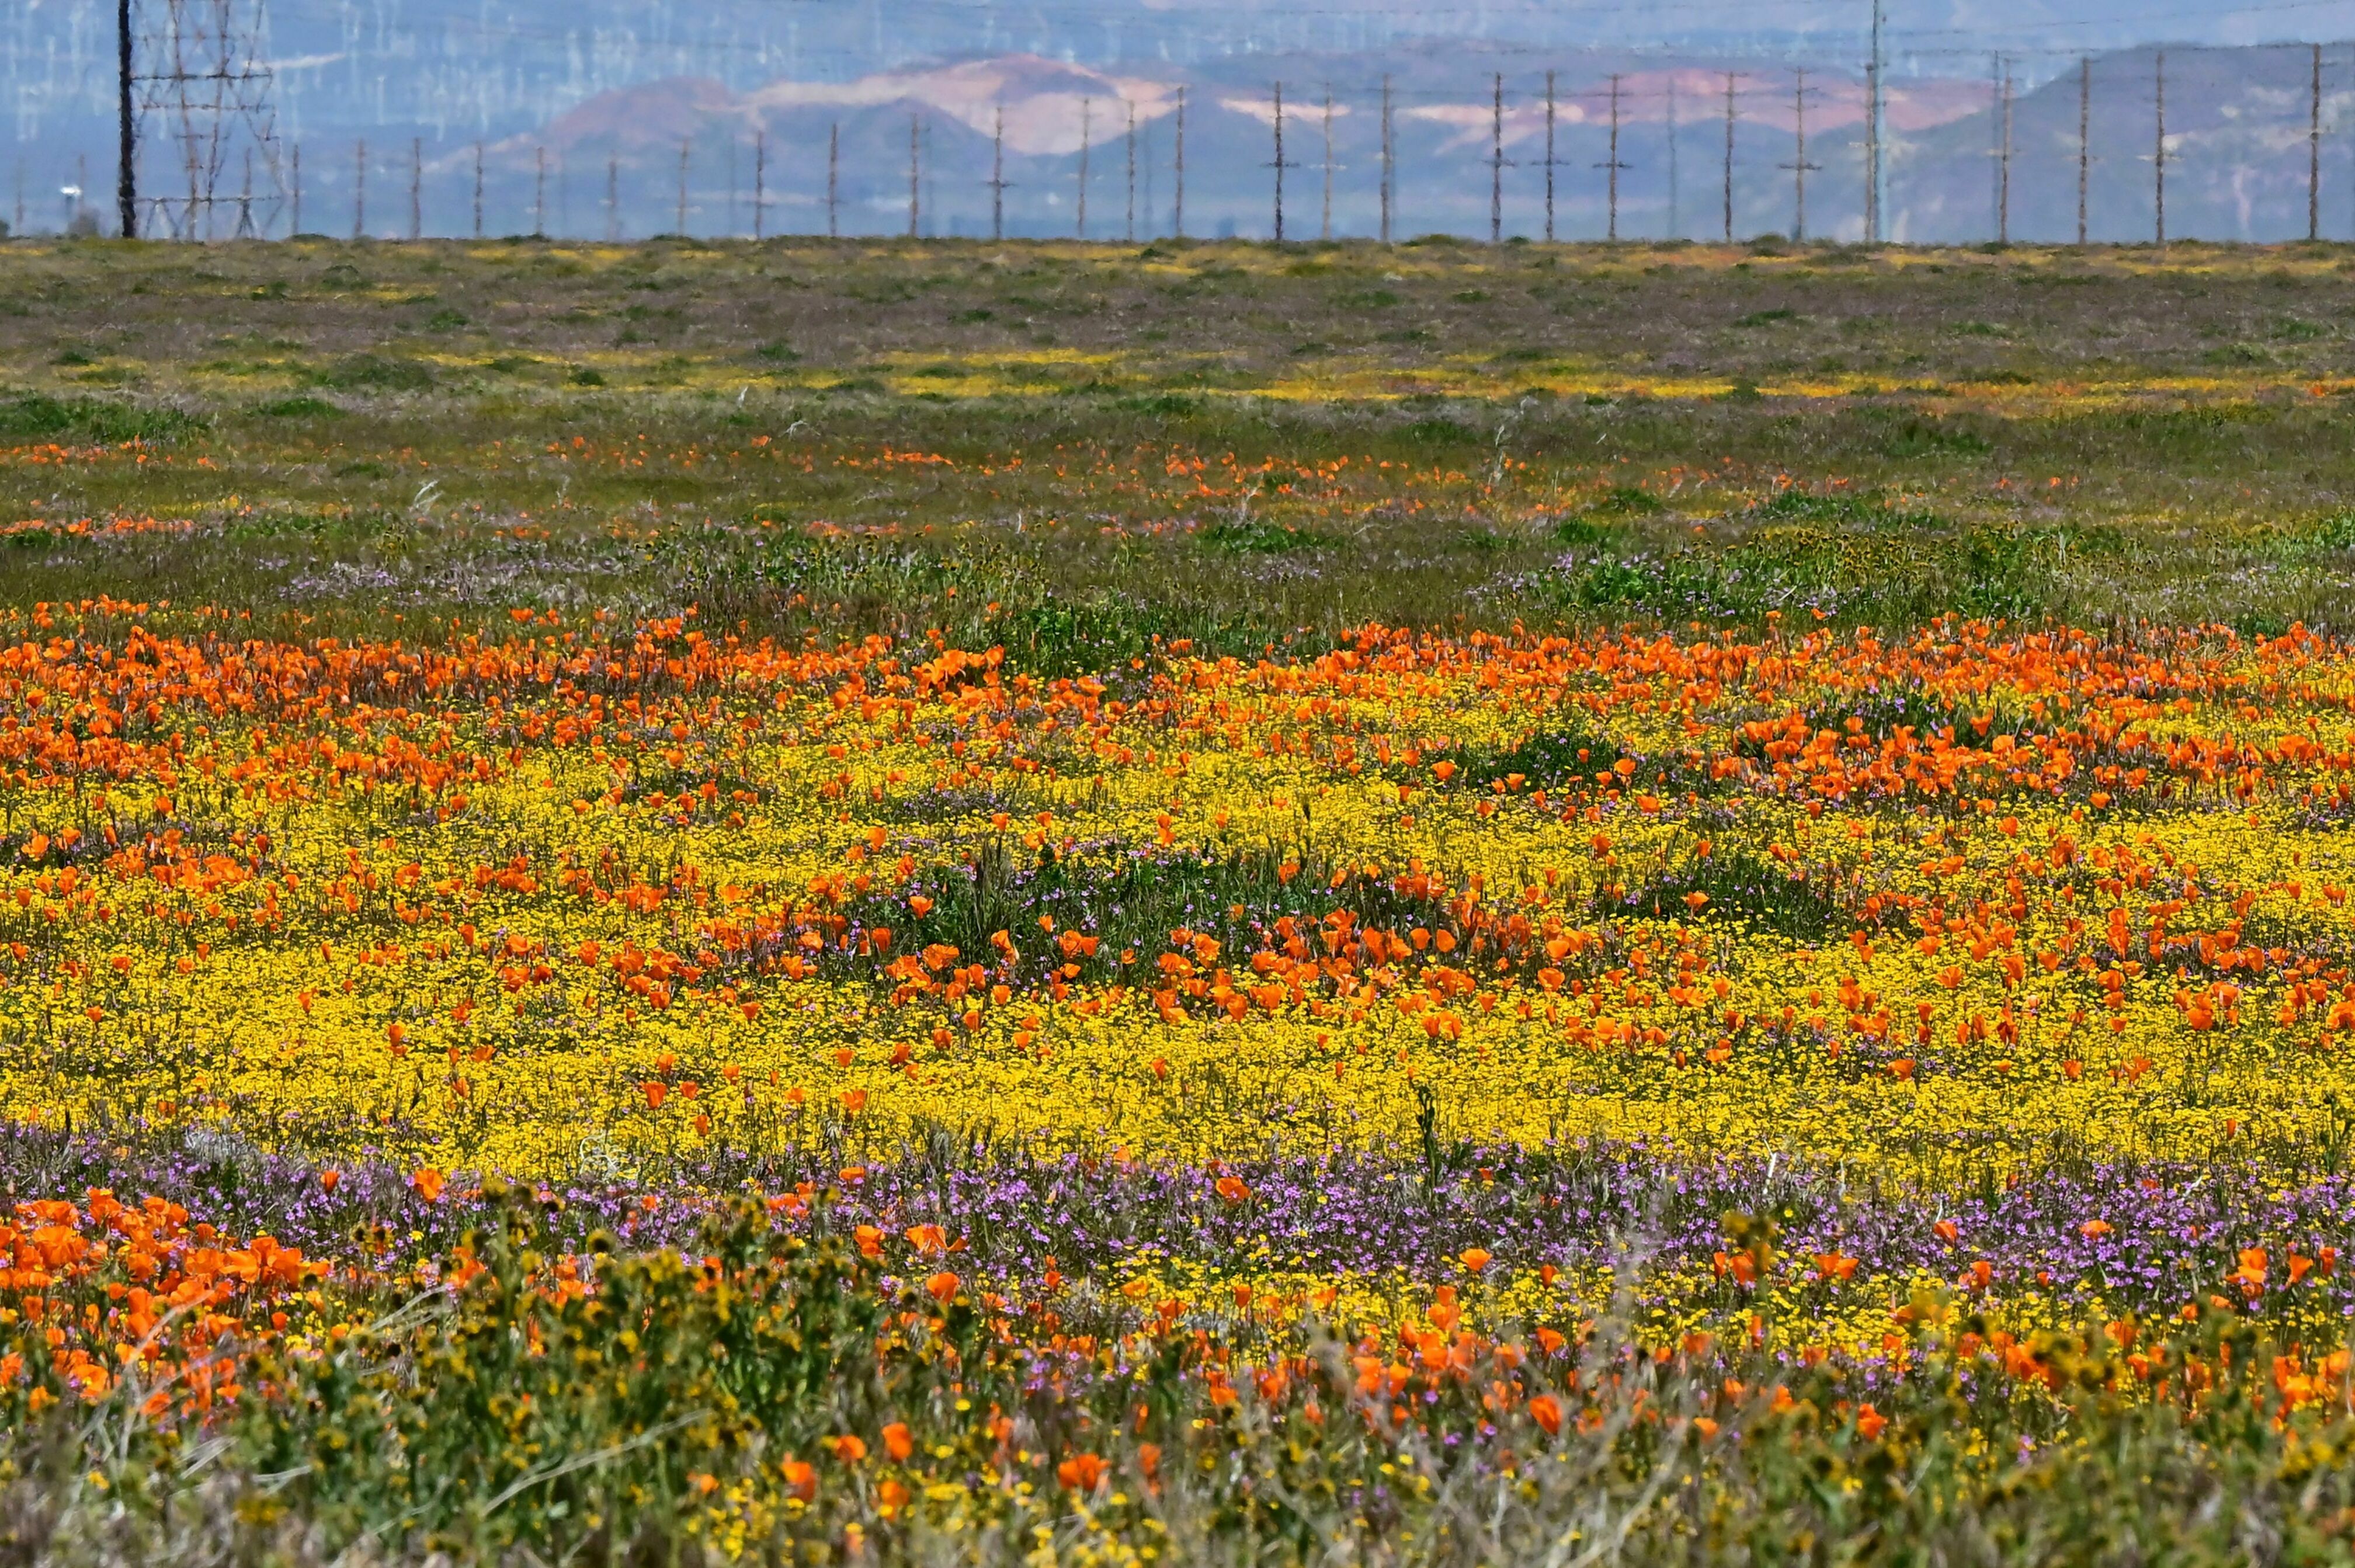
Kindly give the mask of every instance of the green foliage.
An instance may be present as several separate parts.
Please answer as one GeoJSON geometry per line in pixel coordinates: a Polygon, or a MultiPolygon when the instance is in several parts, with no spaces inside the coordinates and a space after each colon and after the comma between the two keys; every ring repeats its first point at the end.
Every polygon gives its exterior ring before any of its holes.
{"type": "Polygon", "coordinates": [[[1815,613],[1877,624],[1916,624],[1941,615],[2030,621],[2069,613],[2069,561],[2103,549],[2105,541],[2065,529],[1938,528],[1935,519],[1911,517],[1855,496],[1807,495],[1794,490],[1744,515],[1766,524],[1726,545],[1702,544],[1671,551],[1581,556],[1523,582],[1539,603],[1589,612],[1647,615],[1670,623],[1688,620],[1757,622],[1768,613],[1815,613]]]}
{"type": "MultiPolygon", "coordinates": [[[[360,1327],[251,1363],[233,1415],[207,1433],[141,1418],[135,1383],[71,1420],[32,1420],[20,1385],[0,1447],[0,1515],[11,1547],[46,1563],[581,1563],[839,1562],[855,1546],[882,1561],[1030,1562],[1040,1536],[1150,1546],[1173,1561],[1448,1565],[1539,1561],[1563,1539],[1613,1541],[1611,1561],[1645,1567],[1790,1562],[2343,1563],[2355,1431],[2331,1400],[2291,1409],[2275,1396],[2275,1342],[2221,1314],[2195,1325],[2070,1323],[2020,1338],[2032,1376],[1998,1375],[1979,1346],[1989,1327],[1923,1292],[1892,1327],[1903,1352],[1870,1369],[1788,1363],[1738,1342],[1649,1350],[1607,1317],[1555,1349],[1465,1338],[1403,1415],[1366,1386],[1398,1349],[1199,1310],[1176,1331],[1151,1328],[1153,1307],[1078,1291],[1052,1304],[987,1300],[950,1255],[927,1258],[883,1231],[841,1234],[820,1191],[792,1232],[755,1200],[721,1207],[688,1250],[564,1257],[544,1201],[495,1189],[492,1221],[443,1258],[433,1279],[337,1287],[360,1327]],[[2126,1346],[2163,1368],[2198,1367],[2202,1393],[2144,1383],[2126,1346]],[[1028,1344],[1060,1326],[1086,1337],[1028,1344]],[[1281,1380],[1247,1375],[1280,1359],[1281,1380]]],[[[1778,1240],[1771,1214],[1719,1216],[1726,1250],[1764,1261],[1778,1240]]],[[[35,1359],[19,1374],[54,1396],[58,1371],[35,1359]]],[[[1423,1132],[1434,1180],[1451,1158],[1429,1121],[1423,1132]]]]}
{"type": "Polygon", "coordinates": [[[1199,529],[1195,537],[1207,548],[1225,554],[1276,554],[1329,546],[1335,541],[1318,533],[1256,517],[1223,521],[1199,529]]]}
{"type": "Polygon", "coordinates": [[[186,438],[205,429],[204,420],[174,408],[140,406],[83,398],[61,399],[35,392],[0,400],[0,439],[9,438],[113,443],[138,442],[161,444],[186,438]]]}
{"type": "Polygon", "coordinates": [[[1819,944],[1849,929],[1864,895],[1857,880],[1823,867],[1777,862],[1746,844],[1728,842],[1658,873],[1629,890],[1623,901],[1626,913],[1655,918],[1735,922],[1749,929],[1771,932],[1796,944],[1819,944]]]}
{"type": "Polygon", "coordinates": [[[316,383],[331,389],[367,391],[420,391],[431,389],[436,381],[432,368],[420,360],[366,353],[345,356],[316,374],[316,383]]]}
{"type": "Polygon", "coordinates": [[[900,1355],[875,1353],[889,1312],[928,1305],[911,1284],[894,1296],[879,1287],[878,1271],[844,1241],[773,1238],[758,1209],[746,1208],[709,1226],[698,1264],[667,1253],[598,1259],[592,1293],[549,1290],[545,1221],[521,1202],[452,1263],[471,1282],[446,1307],[379,1324],[318,1362],[293,1360],[258,1370],[282,1397],[250,1412],[240,1434],[258,1468],[298,1476],[280,1499],[336,1537],[352,1540],[385,1520],[432,1547],[492,1557],[527,1543],[543,1552],[634,1539],[655,1509],[687,1506],[698,1474],[741,1474],[776,1456],[815,1453],[823,1440],[844,1432],[874,1433],[901,1411],[924,1412],[958,1366],[978,1361],[980,1317],[962,1297],[903,1340],[900,1355]]]}
{"type": "Polygon", "coordinates": [[[250,411],[258,417],[297,420],[342,417],[344,411],[333,403],[310,395],[297,395],[268,400],[255,406],[250,411]]]}
{"type": "Polygon", "coordinates": [[[1865,411],[1864,421],[1881,455],[1895,461],[1907,462],[1946,456],[1980,456],[1992,451],[1992,443],[1977,431],[1949,418],[1903,409],[1874,408],[1865,411]]]}

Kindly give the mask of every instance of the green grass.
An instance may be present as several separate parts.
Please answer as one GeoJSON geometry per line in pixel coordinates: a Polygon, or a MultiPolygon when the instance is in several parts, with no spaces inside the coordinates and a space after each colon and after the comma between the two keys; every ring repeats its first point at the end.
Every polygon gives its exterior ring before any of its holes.
{"type": "Polygon", "coordinates": [[[2219,621],[2252,629],[2344,621],[2350,564],[2328,528],[2355,485],[2337,348],[2355,281],[2339,251],[1956,252],[1895,260],[1856,250],[1334,245],[1295,255],[1237,245],[986,247],[943,243],[348,245],[321,240],[211,249],[19,244],[0,251],[0,280],[24,310],[0,316],[0,445],[144,446],[151,458],[0,464],[0,512],[10,521],[155,517],[190,528],[53,539],[0,560],[0,595],[14,603],[98,596],[225,602],[308,632],[449,635],[527,605],[642,617],[698,609],[755,634],[996,635],[1041,669],[1100,668],[1178,636],[1225,653],[1314,645],[1365,621],[1465,626],[1760,621],[1772,612],[1900,627],[1942,614],[2219,621]],[[2217,367],[2210,349],[2262,338],[2265,362],[2217,367]],[[276,548],[224,550],[260,528],[276,548]]]}

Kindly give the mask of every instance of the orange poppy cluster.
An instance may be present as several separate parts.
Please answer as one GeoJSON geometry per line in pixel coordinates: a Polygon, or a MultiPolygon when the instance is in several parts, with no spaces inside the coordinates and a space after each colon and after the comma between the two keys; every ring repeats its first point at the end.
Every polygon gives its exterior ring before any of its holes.
{"type": "Polygon", "coordinates": [[[198,1419],[240,1392],[240,1368],[257,1347],[284,1339],[292,1316],[311,1319],[322,1301],[314,1288],[327,1276],[327,1266],[265,1235],[240,1244],[204,1223],[191,1224],[185,1208],[151,1196],[134,1207],[94,1189],[80,1205],[54,1200],[19,1204],[0,1229],[0,1296],[10,1301],[13,1347],[0,1357],[0,1399],[38,1413],[53,1379],[33,1375],[35,1359],[85,1401],[99,1401],[128,1383],[145,1417],[198,1419]]]}

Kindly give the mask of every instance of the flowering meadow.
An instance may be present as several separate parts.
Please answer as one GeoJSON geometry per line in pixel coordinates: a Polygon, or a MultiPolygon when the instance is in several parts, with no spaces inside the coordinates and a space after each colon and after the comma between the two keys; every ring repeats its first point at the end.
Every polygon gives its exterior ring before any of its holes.
{"type": "MultiPolygon", "coordinates": [[[[1961,522],[1929,491],[1728,463],[1594,464],[1500,422],[1486,450],[1235,454],[1174,430],[1147,461],[1103,432],[1016,444],[979,401],[988,452],[733,423],[635,442],[530,425],[448,446],[451,409],[325,405],[294,418],[421,421],[379,448],[409,500],[315,518],[276,492],[351,452],[41,393],[12,417],[79,425],[0,452],[24,517],[0,542],[0,1537],[31,1562],[2339,1563],[2355,1553],[2355,650],[2325,617],[2068,615],[2040,595],[2154,537],[2067,532],[2069,497],[2129,483],[2100,470],[2000,485],[2062,519],[1961,522]],[[238,492],[72,518],[30,489],[129,468],[238,492]],[[643,506],[646,459],[741,491],[643,506]],[[868,514],[1005,500],[1054,507],[899,528],[868,514]],[[1444,613],[1320,617],[1306,603],[1418,604],[1444,613]],[[1518,542],[1410,558],[1437,529],[1518,542]],[[467,500],[499,483],[545,486],[527,507],[467,500]]],[[[2355,532],[2309,510],[2235,535],[2279,571],[2250,593],[2321,596],[2355,532]]],[[[934,417],[888,392],[867,411],[882,426],[934,417]]]]}

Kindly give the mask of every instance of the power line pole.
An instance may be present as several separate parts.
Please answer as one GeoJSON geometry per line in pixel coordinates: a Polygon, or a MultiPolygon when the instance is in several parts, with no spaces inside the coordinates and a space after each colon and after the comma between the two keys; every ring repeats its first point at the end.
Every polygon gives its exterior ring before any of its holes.
{"type": "Polygon", "coordinates": [[[301,174],[301,146],[298,141],[292,147],[292,208],[290,235],[300,235],[303,231],[301,214],[302,182],[301,174]]]}
{"type": "Polygon", "coordinates": [[[1620,170],[1626,166],[1619,158],[1620,127],[1621,75],[1614,73],[1609,79],[1609,154],[1604,166],[1607,171],[1607,240],[1615,243],[1619,238],[1617,219],[1620,170]]]}
{"type": "Polygon", "coordinates": [[[1079,150],[1076,233],[1079,239],[1085,240],[1087,226],[1087,205],[1092,124],[1092,98],[1082,98],[1082,137],[1079,150]]]}
{"type": "Polygon", "coordinates": [[[1125,242],[1134,244],[1136,235],[1137,162],[1136,116],[1135,101],[1123,98],[1126,117],[1124,143],[1126,175],[1125,242]]]}
{"type": "Polygon", "coordinates": [[[688,183],[691,141],[683,138],[680,145],[677,170],[677,208],[675,232],[683,237],[687,233],[687,216],[688,183]]]}
{"type": "Polygon", "coordinates": [[[1001,103],[995,110],[992,176],[988,184],[992,193],[992,238],[994,241],[1002,241],[1004,235],[1003,197],[1007,184],[1003,176],[1003,109],[1001,103]]]}
{"type": "Polygon", "coordinates": [[[2322,47],[2312,45],[2309,142],[2308,241],[2317,241],[2319,237],[2319,154],[2322,64],[2322,47]]]}
{"type": "Polygon", "coordinates": [[[756,131],[753,208],[752,214],[753,236],[757,243],[765,240],[765,128],[756,131]]]}
{"type": "Polygon", "coordinates": [[[421,138],[412,138],[412,162],[410,189],[410,240],[413,242],[421,239],[421,138]]]}
{"type": "Polygon", "coordinates": [[[1550,69],[1546,75],[1544,104],[1544,210],[1543,233],[1546,242],[1552,243],[1556,240],[1556,158],[1558,108],[1556,83],[1557,72],[1550,69]]]}
{"type": "Polygon", "coordinates": [[[1391,76],[1385,73],[1382,81],[1380,135],[1381,164],[1380,227],[1381,243],[1391,243],[1395,185],[1394,147],[1392,133],[1392,88],[1391,76]]]}
{"type": "Polygon", "coordinates": [[[353,240],[357,240],[364,238],[367,157],[367,144],[364,138],[356,143],[353,240]]]}
{"type": "Polygon", "coordinates": [[[616,155],[609,157],[606,200],[607,217],[607,240],[609,243],[617,242],[621,237],[622,229],[618,205],[618,159],[616,155]]]}
{"type": "Polygon", "coordinates": [[[2155,244],[2163,250],[2167,242],[2165,203],[2166,131],[2164,50],[2155,52],[2154,73],[2155,95],[2155,128],[2154,158],[2155,187],[2155,244]]]}
{"type": "Polygon", "coordinates": [[[118,220],[122,235],[128,240],[138,236],[136,177],[136,129],[133,107],[133,74],[134,65],[131,0],[116,0],[118,71],[117,114],[118,146],[118,220]]]}
{"type": "Polygon", "coordinates": [[[2082,249],[2088,243],[2088,216],[2090,147],[2090,106],[2091,68],[2090,56],[2081,57],[2079,79],[2080,93],[2079,147],[2077,187],[2077,246],[2082,249]]]}
{"type": "Polygon", "coordinates": [[[830,123],[826,185],[827,233],[830,240],[838,237],[838,122],[830,123]]]}
{"type": "Polygon", "coordinates": [[[1884,239],[1883,121],[1883,48],[1884,0],[1872,0],[1870,33],[1870,58],[1868,63],[1866,237],[1868,243],[1878,245],[1884,239]]]}
{"type": "Polygon", "coordinates": [[[908,237],[912,240],[920,237],[921,210],[921,123],[919,115],[911,113],[910,133],[909,221],[908,237]]]}
{"type": "Polygon", "coordinates": [[[536,238],[546,239],[548,232],[546,219],[547,164],[545,145],[536,147],[535,169],[534,234],[536,238]]]}
{"type": "Polygon", "coordinates": [[[1732,243],[1733,237],[1733,178],[1735,146],[1737,73],[1726,72],[1724,78],[1722,223],[1723,242],[1732,243]]]}
{"type": "Polygon", "coordinates": [[[2013,84],[2010,68],[2007,59],[2002,64],[1999,83],[2000,107],[2000,144],[1998,166],[1998,239],[1999,244],[2008,246],[2009,241],[2009,222],[2010,190],[2010,172],[2013,144],[2013,84]]]}
{"type": "Polygon", "coordinates": [[[1806,173],[1821,165],[1810,164],[1806,155],[1805,111],[1806,95],[1805,67],[1795,69],[1795,103],[1796,158],[1789,166],[1795,174],[1795,215],[1793,239],[1795,242],[1804,242],[1806,236],[1806,173]]]}
{"type": "Polygon", "coordinates": [[[1328,242],[1332,237],[1332,203],[1334,167],[1333,152],[1333,101],[1329,82],[1325,86],[1322,122],[1323,144],[1323,179],[1320,239],[1328,242]]]}
{"type": "Polygon", "coordinates": [[[479,140],[474,145],[474,158],[473,202],[473,232],[474,240],[479,240],[484,237],[484,149],[479,140]]]}
{"type": "Polygon", "coordinates": [[[1501,73],[1497,73],[1493,81],[1492,137],[1491,244],[1501,242],[1501,172],[1505,163],[1502,148],[1502,109],[1501,73]]]}
{"type": "Polygon", "coordinates": [[[1284,112],[1281,80],[1273,84],[1273,241],[1280,245],[1285,240],[1284,190],[1284,176],[1285,166],[1284,145],[1284,112]]]}
{"type": "Polygon", "coordinates": [[[1184,230],[1186,89],[1181,85],[1177,91],[1175,126],[1173,238],[1183,240],[1184,230]]]}

